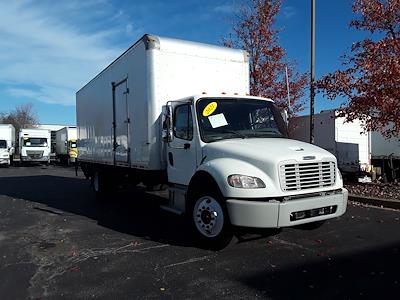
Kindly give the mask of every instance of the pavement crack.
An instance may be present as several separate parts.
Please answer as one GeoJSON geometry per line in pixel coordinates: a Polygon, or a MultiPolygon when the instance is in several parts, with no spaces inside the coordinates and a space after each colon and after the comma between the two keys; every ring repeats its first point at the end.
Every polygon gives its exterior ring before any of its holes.
{"type": "Polygon", "coordinates": [[[193,258],[180,262],[179,262],[172,264],[164,266],[163,268],[171,268],[177,266],[188,264],[200,261],[206,260],[210,258],[213,258],[214,256],[209,255],[201,257],[193,258]]]}

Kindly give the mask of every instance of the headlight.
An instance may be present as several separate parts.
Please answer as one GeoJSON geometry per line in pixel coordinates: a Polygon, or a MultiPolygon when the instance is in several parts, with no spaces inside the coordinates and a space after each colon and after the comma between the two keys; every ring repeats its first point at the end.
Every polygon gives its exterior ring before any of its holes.
{"type": "Polygon", "coordinates": [[[264,188],[266,187],[264,183],[260,178],[243,175],[237,174],[232,175],[228,176],[228,184],[233,187],[239,188],[252,189],[260,188],[264,188]]]}
{"type": "Polygon", "coordinates": [[[10,156],[8,155],[10,154],[6,153],[1,156],[4,158],[8,158],[10,156]]]}

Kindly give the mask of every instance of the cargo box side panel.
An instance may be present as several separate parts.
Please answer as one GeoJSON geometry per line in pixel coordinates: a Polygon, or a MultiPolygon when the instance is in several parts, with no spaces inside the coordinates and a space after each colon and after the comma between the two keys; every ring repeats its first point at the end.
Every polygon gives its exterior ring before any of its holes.
{"type": "Polygon", "coordinates": [[[77,108],[78,146],[79,160],[93,162],[108,164],[113,164],[112,133],[112,98],[111,77],[109,72],[103,72],[86,86],[77,93],[77,108]]]}
{"type": "Polygon", "coordinates": [[[335,137],[335,116],[334,111],[324,111],[315,115],[314,120],[314,138],[315,144],[321,147],[330,152],[338,158],[337,150],[336,146],[335,137]]]}
{"type": "Polygon", "coordinates": [[[65,142],[67,141],[67,128],[65,128],[58,130],[56,133],[56,154],[59,155],[66,155],[67,153],[67,146],[65,142]]]}
{"type": "Polygon", "coordinates": [[[114,164],[113,141],[114,136],[113,125],[113,94],[112,83],[117,84],[126,80],[126,99],[127,103],[126,122],[129,123],[128,129],[129,163],[124,165],[135,167],[147,168],[149,156],[148,144],[147,108],[148,100],[146,83],[147,69],[145,45],[141,42],[136,45],[128,51],[77,93],[77,121],[78,143],[78,154],[80,160],[107,164],[114,164]]]}
{"type": "Polygon", "coordinates": [[[358,165],[365,166],[369,165],[369,140],[368,133],[363,132],[362,124],[360,120],[355,120],[352,122],[345,122],[345,118],[341,117],[342,118],[336,118],[336,140],[341,163],[345,165],[358,165]]]}
{"type": "Polygon", "coordinates": [[[67,127],[67,138],[68,140],[77,139],[77,128],[73,127],[69,127],[68,129],[67,127]]]}
{"type": "Polygon", "coordinates": [[[371,132],[371,155],[373,159],[378,159],[387,158],[388,156],[392,156],[393,158],[400,159],[400,140],[399,136],[395,136],[391,138],[387,139],[379,132],[371,132]]]}

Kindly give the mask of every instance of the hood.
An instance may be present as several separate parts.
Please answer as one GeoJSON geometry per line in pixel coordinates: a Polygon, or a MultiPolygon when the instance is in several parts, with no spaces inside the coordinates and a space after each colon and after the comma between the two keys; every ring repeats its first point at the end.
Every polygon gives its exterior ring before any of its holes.
{"type": "Polygon", "coordinates": [[[0,148],[0,155],[8,153],[6,154],[10,153],[9,152],[7,148],[0,148]]]}
{"type": "Polygon", "coordinates": [[[250,138],[246,139],[229,139],[206,144],[203,148],[203,156],[207,156],[207,160],[226,157],[240,159],[257,165],[265,163],[277,165],[280,161],[295,160],[300,162],[313,161],[325,159],[335,159],[334,155],[327,151],[321,148],[311,144],[295,140],[283,138],[250,138]]]}

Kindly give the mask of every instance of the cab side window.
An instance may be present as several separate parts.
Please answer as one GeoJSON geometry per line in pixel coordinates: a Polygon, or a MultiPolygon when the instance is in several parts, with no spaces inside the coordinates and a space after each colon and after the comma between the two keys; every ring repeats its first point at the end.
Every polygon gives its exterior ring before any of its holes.
{"type": "Polygon", "coordinates": [[[193,138],[193,123],[191,109],[190,105],[186,104],[178,106],[175,108],[174,129],[174,136],[181,139],[188,140],[192,140],[193,138]]]}

